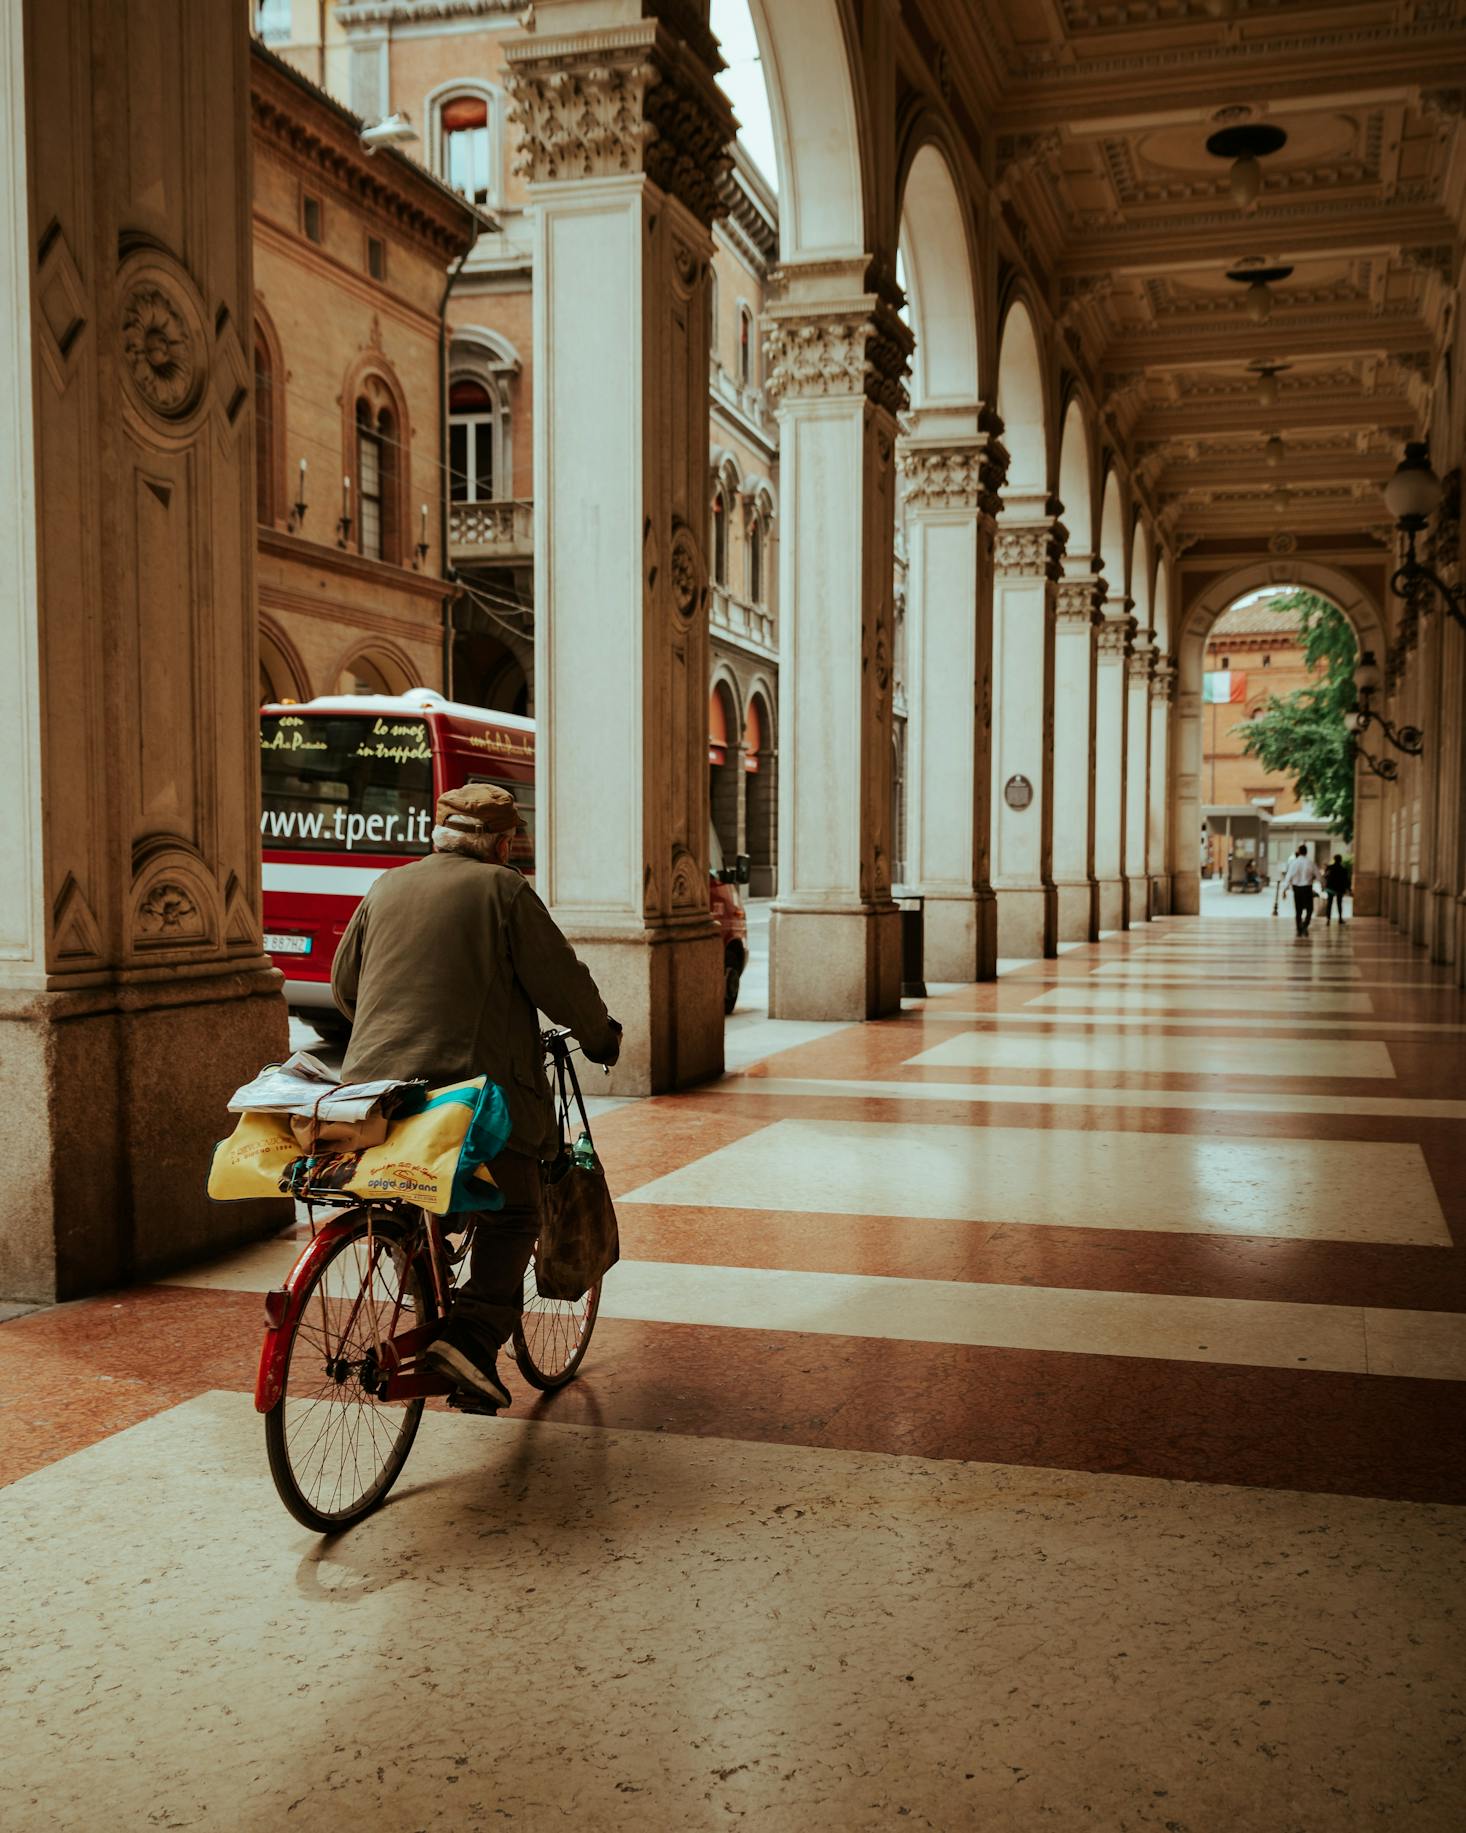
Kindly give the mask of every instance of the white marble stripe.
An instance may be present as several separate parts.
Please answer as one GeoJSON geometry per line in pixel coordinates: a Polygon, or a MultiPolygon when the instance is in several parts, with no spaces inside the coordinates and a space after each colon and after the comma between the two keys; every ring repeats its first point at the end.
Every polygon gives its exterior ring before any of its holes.
{"type": "Polygon", "coordinates": [[[1016,1349],[1354,1373],[1371,1373],[1370,1321],[1379,1319],[1381,1373],[1436,1379],[1466,1380],[1466,1316],[1266,1301],[980,1284],[674,1263],[630,1262],[617,1269],[604,1285],[600,1315],[640,1321],[1016,1349]]]}
{"type": "MultiPolygon", "coordinates": [[[[1236,989],[1226,993],[1195,982],[1170,989],[1115,986],[1071,982],[1050,987],[1025,1001],[1031,1006],[1042,1004],[1154,1010],[1216,1010],[1219,1005],[1237,998],[1236,989]]],[[[1321,1013],[1332,1015],[1373,1012],[1373,1002],[1366,992],[1288,992],[1258,994],[1258,1014],[1321,1013]]]]}
{"type": "Polygon", "coordinates": [[[1269,1137],[1244,1139],[1161,1132],[784,1118],[618,1197],[664,1204],[816,1214],[854,1214],[1214,1235],[1450,1246],[1451,1239],[1423,1154],[1416,1143],[1269,1137]]]}
{"type": "MultiPolygon", "coordinates": [[[[834,1335],[972,1346],[1458,1380],[1466,1379],[1466,1315],[1263,1301],[1019,1286],[623,1260],[604,1284],[600,1310],[603,1317],[691,1326],[834,1335]]],[[[261,1292],[281,1283],[301,1244],[279,1239],[241,1251],[209,1267],[172,1275],[163,1283],[226,1291],[261,1292]]]]}
{"type": "Polygon", "coordinates": [[[1395,1073],[1387,1044],[1377,1041],[1298,1040],[1269,1036],[1196,1039],[1143,1033],[1086,1038],[1046,1036],[1036,1033],[1002,1036],[987,1029],[952,1035],[906,1060],[911,1067],[974,1068],[1265,1077],[1270,1078],[1393,1078],[1395,1073]]]}
{"type": "Polygon", "coordinates": [[[1396,1035],[1466,1033],[1466,1023],[1385,1020],[1369,1016],[1317,1019],[1302,1016],[1282,1018],[1255,1018],[1246,1012],[1227,1016],[1181,1013],[1163,1016],[1147,1012],[1130,1015],[1108,1011],[1084,1012],[1036,1012],[1029,1009],[1001,1006],[989,1010],[924,1008],[919,1015],[921,1023],[978,1024],[1040,1024],[1058,1026],[1140,1026],[1149,1034],[1155,1026],[1166,1026],[1168,1035],[1182,1035],[1199,1028],[1236,1030],[1319,1031],[1365,1031],[1396,1035]]]}
{"type": "Polygon", "coordinates": [[[1010,1084],[735,1076],[723,1079],[703,1092],[719,1095],[764,1095],[779,1098],[871,1098],[922,1101],[1254,1113],[1466,1121],[1466,1101],[1300,1094],[1272,1090],[1251,1094],[1126,1087],[1105,1088],[1010,1084]]]}

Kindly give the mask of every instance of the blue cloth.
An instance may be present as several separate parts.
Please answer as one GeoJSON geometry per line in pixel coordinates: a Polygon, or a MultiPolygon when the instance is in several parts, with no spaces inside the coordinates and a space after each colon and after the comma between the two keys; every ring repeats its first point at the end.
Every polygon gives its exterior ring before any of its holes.
{"type": "Polygon", "coordinates": [[[486,1080],[480,1088],[463,1087],[440,1092],[403,1111],[418,1112],[453,1103],[473,1109],[454,1177],[450,1213],[465,1211],[494,1211],[503,1207],[505,1199],[501,1189],[475,1177],[478,1167],[490,1163],[504,1148],[513,1130],[506,1099],[499,1084],[486,1080]]]}

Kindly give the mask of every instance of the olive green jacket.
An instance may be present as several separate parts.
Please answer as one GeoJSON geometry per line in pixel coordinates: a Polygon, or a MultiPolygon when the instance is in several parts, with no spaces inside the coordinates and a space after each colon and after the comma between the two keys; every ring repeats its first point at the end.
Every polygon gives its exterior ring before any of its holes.
{"type": "Polygon", "coordinates": [[[555,1134],[554,1103],[543,1067],[538,1007],[553,1023],[570,1029],[594,1061],[612,1058],[617,1047],[607,1011],[594,982],[527,881],[514,870],[449,851],[383,873],[357,908],[338,947],[332,977],[332,997],[354,1026],[342,1070],[342,1082],[421,1077],[436,1087],[483,1074],[504,1088],[512,1123],[511,1149],[541,1155],[552,1149],[555,1134]]]}

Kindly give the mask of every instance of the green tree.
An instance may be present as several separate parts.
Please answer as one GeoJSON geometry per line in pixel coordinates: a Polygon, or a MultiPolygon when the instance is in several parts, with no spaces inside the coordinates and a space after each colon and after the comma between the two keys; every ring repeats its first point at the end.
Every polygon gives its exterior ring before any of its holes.
{"type": "Polygon", "coordinates": [[[1356,701],[1353,679],[1357,647],[1353,628],[1338,607],[1315,593],[1301,589],[1279,597],[1276,607],[1300,613],[1299,635],[1306,662],[1317,678],[1286,696],[1272,696],[1258,717],[1238,727],[1247,754],[1257,757],[1267,769],[1290,774],[1299,799],[1307,801],[1347,839],[1353,839],[1354,745],[1344,720],[1356,701]]]}

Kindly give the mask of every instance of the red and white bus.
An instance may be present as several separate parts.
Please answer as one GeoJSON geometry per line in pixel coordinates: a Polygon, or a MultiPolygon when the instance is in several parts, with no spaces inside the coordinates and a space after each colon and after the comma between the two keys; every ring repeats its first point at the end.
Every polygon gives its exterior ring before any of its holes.
{"type": "MultiPolygon", "coordinates": [[[[444,791],[473,782],[498,782],[515,796],[528,830],[516,841],[511,863],[531,877],[534,871],[535,807],[534,775],[535,725],[531,719],[450,702],[433,690],[417,689],[400,696],[328,696],[297,704],[271,704],[261,708],[262,844],[265,947],[285,978],[290,1010],[327,1036],[345,1032],[329,988],[338,943],[358,903],[381,873],[430,853],[435,801],[444,791]]],[[[735,885],[746,880],[746,868],[723,869],[718,859],[711,889],[712,908],[724,940],[726,1003],[731,1011],[746,956],[747,925],[735,885]]]]}
{"type": "Polygon", "coordinates": [[[330,996],[334,952],[357,905],[380,873],[429,854],[436,798],[447,790],[472,782],[499,782],[515,796],[528,830],[515,843],[514,864],[530,875],[534,866],[534,721],[450,702],[430,689],[397,696],[325,696],[300,704],[271,704],[261,708],[262,842],[265,947],[286,978],[285,994],[291,1010],[326,1033],[344,1029],[330,996]]]}

